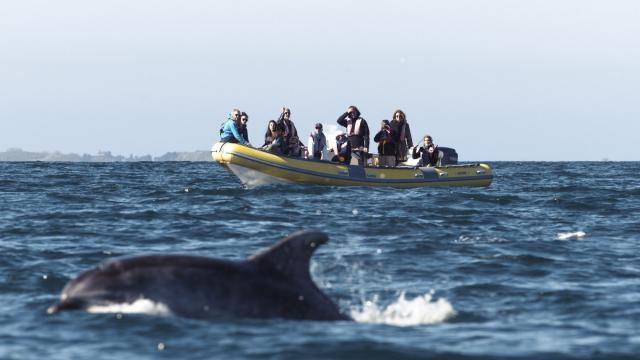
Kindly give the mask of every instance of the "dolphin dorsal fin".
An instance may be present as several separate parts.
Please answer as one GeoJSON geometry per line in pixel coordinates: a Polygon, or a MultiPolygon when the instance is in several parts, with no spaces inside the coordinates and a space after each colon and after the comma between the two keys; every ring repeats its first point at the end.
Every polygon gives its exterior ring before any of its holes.
{"type": "Polygon", "coordinates": [[[302,277],[306,280],[310,280],[309,267],[310,259],[316,249],[321,245],[328,241],[328,235],[322,232],[316,231],[300,231],[282,239],[273,246],[250,257],[249,261],[261,266],[273,268],[288,277],[294,279],[302,277]]]}

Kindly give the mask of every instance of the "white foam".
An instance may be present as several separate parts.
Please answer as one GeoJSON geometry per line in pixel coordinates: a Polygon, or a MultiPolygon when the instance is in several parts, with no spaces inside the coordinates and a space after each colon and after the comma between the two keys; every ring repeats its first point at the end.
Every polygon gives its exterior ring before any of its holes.
{"type": "Polygon", "coordinates": [[[377,298],[371,301],[366,301],[361,309],[351,309],[351,316],[355,321],[365,323],[379,323],[397,326],[411,326],[441,323],[456,314],[452,305],[444,298],[440,298],[433,302],[433,293],[431,292],[413,299],[406,299],[404,291],[397,301],[389,305],[385,308],[379,307],[377,298]]]}
{"type": "Polygon", "coordinates": [[[560,240],[580,239],[586,236],[586,233],[582,231],[578,231],[576,232],[568,232],[562,233],[562,232],[557,234],[557,239],[560,240]]]}
{"type": "Polygon", "coordinates": [[[152,315],[160,315],[164,316],[172,314],[169,309],[165,304],[154,302],[148,299],[141,298],[131,303],[124,303],[104,305],[99,306],[95,305],[88,307],[87,312],[92,313],[116,313],[120,314],[125,313],[136,313],[152,315]]]}
{"type": "Polygon", "coordinates": [[[247,168],[234,164],[227,164],[228,168],[235,174],[248,189],[254,188],[266,185],[277,184],[286,184],[291,183],[284,179],[275,177],[258,171],[247,168]]]}

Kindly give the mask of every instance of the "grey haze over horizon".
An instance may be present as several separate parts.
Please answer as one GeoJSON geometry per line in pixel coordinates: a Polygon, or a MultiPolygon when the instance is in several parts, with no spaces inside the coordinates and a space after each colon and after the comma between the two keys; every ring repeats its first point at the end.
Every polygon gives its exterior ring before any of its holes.
{"type": "Polygon", "coordinates": [[[290,0],[258,1],[135,1],[26,0],[0,3],[0,150],[19,147],[28,151],[54,151],[92,154],[103,148],[117,154],[163,154],[170,149],[209,149],[218,138],[218,128],[235,106],[249,113],[250,141],[259,146],[268,120],[276,118],[282,105],[291,106],[293,119],[303,136],[318,122],[332,125],[349,104],[358,105],[373,132],[397,107],[406,111],[415,143],[427,132],[440,144],[456,148],[462,159],[487,160],[640,160],[636,137],[640,130],[640,2],[628,0],[598,1],[469,0],[435,1],[346,1],[298,2],[290,0]]]}

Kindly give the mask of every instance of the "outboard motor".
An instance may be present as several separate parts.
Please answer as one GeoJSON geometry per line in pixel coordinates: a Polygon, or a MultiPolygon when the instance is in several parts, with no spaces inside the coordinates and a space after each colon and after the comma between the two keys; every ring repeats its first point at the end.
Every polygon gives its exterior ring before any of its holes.
{"type": "Polygon", "coordinates": [[[458,155],[455,149],[446,147],[438,146],[439,153],[439,166],[450,165],[454,165],[458,164],[458,155]]]}

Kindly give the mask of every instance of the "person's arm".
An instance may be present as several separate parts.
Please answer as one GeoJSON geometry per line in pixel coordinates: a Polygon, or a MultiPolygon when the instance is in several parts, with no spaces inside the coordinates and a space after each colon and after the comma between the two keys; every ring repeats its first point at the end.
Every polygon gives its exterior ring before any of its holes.
{"type": "Polygon", "coordinates": [[[350,115],[346,112],[340,116],[337,120],[337,123],[342,126],[347,127],[347,122],[346,118],[350,115]]]}
{"type": "Polygon", "coordinates": [[[235,123],[231,123],[231,130],[233,135],[240,144],[245,145],[247,144],[247,142],[240,133],[235,123]]]}
{"type": "Polygon", "coordinates": [[[248,143],[249,142],[248,131],[247,127],[245,126],[243,126],[242,131],[242,135],[245,140],[248,143]]]}
{"type": "Polygon", "coordinates": [[[416,146],[415,148],[414,146],[412,153],[412,157],[413,159],[417,159],[420,158],[421,154],[419,153],[421,152],[420,150],[421,148],[416,146]]]}
{"type": "Polygon", "coordinates": [[[370,133],[369,128],[367,122],[363,119],[362,123],[364,128],[363,135],[363,142],[366,150],[364,151],[368,152],[369,147],[370,143],[370,133]]]}
{"type": "Polygon", "coordinates": [[[380,139],[384,130],[382,130],[378,132],[374,137],[374,142],[380,142],[380,139]]]}
{"type": "Polygon", "coordinates": [[[407,140],[407,147],[409,148],[413,146],[412,138],[409,125],[408,123],[405,123],[406,127],[405,131],[405,135],[407,140]]]}
{"type": "Polygon", "coordinates": [[[439,150],[437,149],[437,145],[433,145],[428,151],[429,164],[432,166],[437,166],[437,165],[439,158],[439,150]]]}

